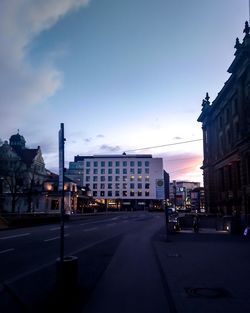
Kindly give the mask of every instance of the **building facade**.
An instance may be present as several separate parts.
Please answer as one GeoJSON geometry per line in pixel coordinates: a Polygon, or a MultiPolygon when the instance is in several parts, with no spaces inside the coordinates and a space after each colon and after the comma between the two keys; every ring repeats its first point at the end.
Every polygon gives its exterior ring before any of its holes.
{"type": "Polygon", "coordinates": [[[236,50],[234,59],[228,70],[231,75],[223,87],[214,101],[210,104],[208,93],[202,104],[202,111],[198,119],[202,124],[203,136],[204,158],[202,167],[204,176],[205,200],[205,205],[208,211],[224,214],[241,216],[242,220],[246,223],[250,209],[250,39],[248,22],[246,22],[244,31],[245,35],[241,44],[237,37],[235,46],[236,50]]]}
{"type": "Polygon", "coordinates": [[[1,190],[0,199],[1,212],[13,212],[11,213],[30,212],[40,210],[40,197],[43,186],[43,181],[47,178],[47,173],[41,150],[39,146],[33,150],[25,146],[26,142],[23,136],[18,133],[10,137],[9,144],[6,140],[0,148],[0,192],[1,190]]]}
{"type": "Polygon", "coordinates": [[[191,194],[192,190],[193,190],[200,187],[200,183],[199,182],[181,181],[173,181],[170,185],[170,203],[179,209],[191,209],[191,194]]]}
{"type": "Polygon", "coordinates": [[[82,156],[77,156],[74,161],[83,162],[82,170],[83,172],[83,185],[89,187],[95,200],[95,205],[108,209],[123,209],[132,210],[147,209],[162,208],[162,202],[165,198],[163,162],[162,158],[154,158],[150,155],[140,154],[142,155],[104,155],[82,156]]]}

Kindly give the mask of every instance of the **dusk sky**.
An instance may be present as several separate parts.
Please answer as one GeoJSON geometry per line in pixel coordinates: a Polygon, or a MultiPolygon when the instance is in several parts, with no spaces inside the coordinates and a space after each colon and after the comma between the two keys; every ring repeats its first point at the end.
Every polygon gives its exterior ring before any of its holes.
{"type": "Polygon", "coordinates": [[[127,153],[147,153],[164,158],[164,167],[170,174],[170,179],[202,181],[202,141],[150,149],[131,151],[139,148],[183,142],[202,138],[201,124],[196,121],[201,111],[202,100],[208,91],[212,102],[229,77],[227,70],[234,58],[236,36],[242,41],[245,21],[249,19],[248,0],[65,0],[0,0],[0,109],[0,139],[6,140],[19,129],[21,134],[25,137],[27,146],[33,148],[40,145],[48,169],[57,171],[58,163],[58,131],[61,123],[65,124],[66,150],[66,164],[77,155],[107,154],[120,153],[131,150],[127,153]]]}

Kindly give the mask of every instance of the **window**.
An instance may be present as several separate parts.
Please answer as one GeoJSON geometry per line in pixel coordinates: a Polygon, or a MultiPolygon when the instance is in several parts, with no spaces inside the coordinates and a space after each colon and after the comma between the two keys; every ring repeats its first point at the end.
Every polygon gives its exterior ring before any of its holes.
{"type": "Polygon", "coordinates": [[[86,176],[86,181],[90,181],[90,176],[86,176]]]}
{"type": "Polygon", "coordinates": [[[111,182],[112,180],[112,176],[108,176],[108,181],[111,182]]]}
{"type": "Polygon", "coordinates": [[[105,169],[101,169],[101,174],[105,174],[105,169]]]}
{"type": "Polygon", "coordinates": [[[145,192],[145,196],[149,197],[147,196],[149,196],[149,191],[147,189],[145,192]]]}
{"type": "Polygon", "coordinates": [[[87,161],[86,163],[86,167],[90,167],[90,161],[87,161]]]}
{"type": "Polygon", "coordinates": [[[120,176],[115,176],[115,181],[120,181],[120,176]]]}
{"type": "Polygon", "coordinates": [[[145,184],[145,189],[149,189],[150,188],[150,184],[148,183],[145,184]]]}
{"type": "Polygon", "coordinates": [[[104,197],[105,195],[105,191],[101,191],[100,194],[101,197],[104,197]]]}
{"type": "Polygon", "coordinates": [[[118,161],[116,161],[115,164],[116,167],[119,167],[120,166],[120,162],[118,161]]]}
{"type": "Polygon", "coordinates": [[[130,183],[130,189],[134,189],[134,183],[130,183]]]}
{"type": "Polygon", "coordinates": [[[142,174],[142,168],[138,168],[137,171],[138,174],[142,174]]]}
{"type": "Polygon", "coordinates": [[[105,184],[103,183],[100,184],[100,189],[105,189],[105,184]]]}
{"type": "Polygon", "coordinates": [[[116,168],[115,171],[116,174],[120,174],[120,169],[118,168],[116,168]]]}
{"type": "Polygon", "coordinates": [[[115,196],[118,197],[120,196],[120,194],[119,190],[116,190],[115,192],[115,196]]]}
{"type": "Polygon", "coordinates": [[[138,196],[142,196],[142,190],[138,190],[138,196]]]}
{"type": "Polygon", "coordinates": [[[93,176],[93,180],[94,182],[98,181],[98,176],[93,176]]]}
{"type": "Polygon", "coordinates": [[[138,167],[141,167],[142,166],[142,162],[140,161],[137,162],[138,167]]]}
{"type": "Polygon", "coordinates": [[[145,168],[145,174],[149,174],[149,168],[145,168]]]}
{"type": "Polygon", "coordinates": [[[123,174],[127,174],[127,169],[125,168],[123,168],[123,174]]]}
{"type": "Polygon", "coordinates": [[[108,164],[109,167],[112,167],[112,161],[109,161],[108,164]]]}
{"type": "Polygon", "coordinates": [[[112,174],[112,168],[109,168],[108,170],[108,174],[112,174]]]}
{"type": "Polygon", "coordinates": [[[145,167],[149,167],[149,161],[145,161],[145,167]]]}
{"type": "Polygon", "coordinates": [[[110,182],[108,185],[108,189],[112,189],[112,184],[110,182]]]}
{"type": "Polygon", "coordinates": [[[120,188],[120,184],[118,183],[115,184],[115,189],[119,189],[120,188]]]}
{"type": "Polygon", "coordinates": [[[145,176],[145,181],[148,182],[149,182],[149,176],[145,176]]]}
{"type": "Polygon", "coordinates": [[[90,174],[90,168],[87,168],[86,170],[86,174],[90,174]]]}
{"type": "Polygon", "coordinates": [[[127,165],[127,161],[123,161],[123,167],[126,167],[127,165]]]}
{"type": "Polygon", "coordinates": [[[123,183],[123,189],[127,189],[127,183],[123,183]]]}
{"type": "Polygon", "coordinates": [[[138,183],[137,186],[138,189],[142,189],[142,183],[138,183]]]}
{"type": "Polygon", "coordinates": [[[130,168],[130,174],[135,174],[135,169],[134,168],[130,168]]]}
{"type": "Polygon", "coordinates": [[[134,176],[132,176],[134,175],[130,176],[130,181],[134,181],[134,176]]]}
{"type": "Polygon", "coordinates": [[[94,161],[94,167],[98,167],[98,162],[96,161],[94,161]]]}
{"type": "Polygon", "coordinates": [[[93,189],[97,189],[97,184],[95,182],[93,185],[93,189]]]}
{"type": "Polygon", "coordinates": [[[110,189],[108,192],[108,197],[112,197],[112,191],[110,189]]]}
{"type": "Polygon", "coordinates": [[[138,176],[138,179],[137,179],[140,183],[142,180],[142,176],[138,176]]]}
{"type": "Polygon", "coordinates": [[[97,197],[97,191],[93,191],[93,197],[97,197]]]}
{"type": "Polygon", "coordinates": [[[126,197],[127,197],[127,191],[125,190],[123,190],[123,196],[126,197]]]}
{"type": "Polygon", "coordinates": [[[123,181],[127,181],[127,176],[123,176],[123,181]]]}
{"type": "Polygon", "coordinates": [[[130,196],[134,196],[134,190],[130,190],[130,196]]]}
{"type": "Polygon", "coordinates": [[[130,161],[130,166],[133,167],[134,167],[134,161],[130,161]]]}
{"type": "Polygon", "coordinates": [[[93,170],[93,174],[98,174],[98,169],[94,168],[93,170]]]}
{"type": "Polygon", "coordinates": [[[105,181],[105,176],[101,176],[101,181],[105,181]]]}
{"type": "Polygon", "coordinates": [[[101,167],[105,167],[105,161],[101,161],[101,167]]]}

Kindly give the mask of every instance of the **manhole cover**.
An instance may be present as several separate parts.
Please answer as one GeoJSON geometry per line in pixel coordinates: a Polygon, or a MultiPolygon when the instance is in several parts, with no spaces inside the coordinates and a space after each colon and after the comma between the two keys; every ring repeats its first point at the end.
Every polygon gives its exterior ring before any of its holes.
{"type": "Polygon", "coordinates": [[[186,293],[191,297],[210,298],[218,298],[229,297],[230,295],[230,293],[226,290],[223,288],[185,288],[186,293]]]}

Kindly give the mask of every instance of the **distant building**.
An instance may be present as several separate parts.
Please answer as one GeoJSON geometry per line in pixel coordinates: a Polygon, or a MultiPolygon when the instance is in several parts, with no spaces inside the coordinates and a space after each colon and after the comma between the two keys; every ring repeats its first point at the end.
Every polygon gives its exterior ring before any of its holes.
{"type": "MultiPolygon", "coordinates": [[[[165,198],[163,163],[162,158],[153,158],[152,155],[143,154],[137,155],[107,155],[77,156],[75,158],[74,163],[82,162],[80,165],[83,176],[83,185],[89,187],[96,204],[105,209],[123,209],[132,210],[162,208],[162,202],[165,198]]],[[[68,171],[65,172],[68,177],[73,177],[68,175],[68,171]]],[[[78,175],[80,180],[80,171],[76,174],[78,175]]]]}
{"type": "Polygon", "coordinates": [[[65,176],[69,178],[73,181],[79,186],[83,187],[84,185],[83,181],[84,175],[84,157],[82,156],[75,156],[74,161],[75,162],[69,162],[69,168],[66,170],[65,175],[65,176]]]}
{"type": "Polygon", "coordinates": [[[199,188],[200,187],[200,183],[199,182],[181,181],[173,181],[170,185],[170,203],[178,208],[184,208],[191,209],[191,193],[195,188],[199,188]]]}
{"type": "Polygon", "coordinates": [[[30,212],[35,211],[40,209],[40,194],[42,190],[43,181],[47,178],[47,173],[41,150],[39,146],[33,150],[25,147],[26,142],[23,136],[22,136],[18,133],[10,137],[9,144],[6,140],[0,148],[0,192],[1,190],[0,199],[1,211],[21,212],[25,211],[30,212]]]}
{"type": "Polygon", "coordinates": [[[205,194],[205,205],[209,212],[213,212],[230,215],[233,214],[239,216],[247,222],[247,217],[250,213],[250,39],[248,22],[246,22],[244,31],[245,35],[242,44],[237,37],[235,46],[236,50],[234,59],[228,70],[231,75],[223,87],[214,101],[210,104],[208,93],[202,104],[202,112],[197,120],[202,123],[203,135],[204,159],[202,169],[203,169],[205,194]]]}

